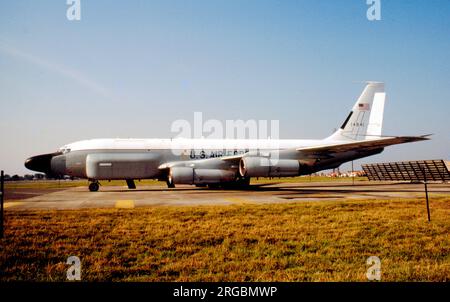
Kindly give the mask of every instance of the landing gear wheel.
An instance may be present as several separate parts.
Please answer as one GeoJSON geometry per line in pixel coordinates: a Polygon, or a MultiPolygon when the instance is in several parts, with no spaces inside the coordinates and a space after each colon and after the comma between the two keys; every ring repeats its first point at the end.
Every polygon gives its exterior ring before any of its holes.
{"type": "Polygon", "coordinates": [[[195,184],[196,187],[207,187],[207,184],[195,184]]]}
{"type": "Polygon", "coordinates": [[[97,192],[99,189],[99,183],[97,182],[93,182],[89,184],[89,190],[92,192],[97,192]]]}
{"type": "Polygon", "coordinates": [[[237,180],[228,184],[227,183],[227,188],[231,189],[244,190],[249,188],[250,186],[250,177],[240,177],[236,179],[237,180]]]}
{"type": "Polygon", "coordinates": [[[166,181],[168,188],[175,188],[175,183],[174,185],[172,175],[169,174],[166,181]]]}
{"type": "Polygon", "coordinates": [[[224,184],[218,183],[214,183],[212,184],[208,184],[208,188],[211,189],[217,189],[222,188],[220,187],[224,184]]]}
{"type": "Polygon", "coordinates": [[[250,186],[250,177],[243,177],[239,178],[237,182],[238,186],[242,188],[246,188],[250,186]]]}

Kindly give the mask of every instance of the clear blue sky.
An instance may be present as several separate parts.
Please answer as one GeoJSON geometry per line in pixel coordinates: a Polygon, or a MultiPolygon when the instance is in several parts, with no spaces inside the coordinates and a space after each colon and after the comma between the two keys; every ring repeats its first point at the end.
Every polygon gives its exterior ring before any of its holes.
{"type": "Polygon", "coordinates": [[[32,155],[50,152],[67,143],[82,139],[106,137],[171,137],[170,124],[177,119],[193,120],[193,111],[202,111],[204,119],[275,119],[280,120],[280,138],[323,138],[341,124],[363,87],[362,80],[385,81],[388,98],[385,110],[384,135],[413,135],[435,133],[432,141],[387,148],[384,153],[358,162],[365,162],[437,158],[449,158],[450,144],[450,0],[418,1],[382,0],[382,21],[369,22],[366,17],[366,0],[338,1],[333,0],[287,1],[249,0],[199,1],[119,1],[81,0],[81,21],[68,21],[66,17],[66,0],[49,1],[1,1],[0,8],[0,167],[10,174],[28,172],[23,166],[24,159],[32,155]]]}

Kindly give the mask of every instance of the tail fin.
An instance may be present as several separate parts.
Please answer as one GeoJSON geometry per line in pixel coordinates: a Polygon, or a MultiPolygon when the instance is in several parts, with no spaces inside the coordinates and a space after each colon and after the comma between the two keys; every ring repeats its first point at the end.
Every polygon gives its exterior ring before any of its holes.
{"type": "Polygon", "coordinates": [[[376,82],[367,82],[366,86],[341,127],[327,139],[332,140],[357,140],[368,139],[381,136],[385,97],[384,83],[376,82]]]}

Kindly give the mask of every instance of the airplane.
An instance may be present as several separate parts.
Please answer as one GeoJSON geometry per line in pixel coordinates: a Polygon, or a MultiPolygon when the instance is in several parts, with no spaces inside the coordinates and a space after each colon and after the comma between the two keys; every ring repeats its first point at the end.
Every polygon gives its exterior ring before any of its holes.
{"type": "Polygon", "coordinates": [[[383,82],[367,82],[363,91],[339,129],[325,139],[315,140],[283,139],[187,139],[183,138],[169,139],[94,139],[75,142],[61,147],[57,152],[30,157],[25,162],[25,168],[44,173],[52,177],[61,177],[65,175],[89,180],[89,190],[94,192],[99,190],[99,180],[125,180],[129,189],[136,189],[134,180],[155,179],[166,181],[168,187],[173,188],[179,184],[225,188],[227,187],[240,188],[249,187],[251,177],[292,177],[311,174],[322,170],[338,168],[343,163],[381,153],[386,146],[428,140],[429,135],[415,136],[382,136],[383,115],[386,96],[383,82]]]}

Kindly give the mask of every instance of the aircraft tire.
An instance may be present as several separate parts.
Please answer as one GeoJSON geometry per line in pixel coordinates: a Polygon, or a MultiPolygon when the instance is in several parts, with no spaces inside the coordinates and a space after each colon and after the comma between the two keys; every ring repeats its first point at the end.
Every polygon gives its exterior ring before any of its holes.
{"type": "Polygon", "coordinates": [[[99,189],[99,183],[97,182],[93,182],[89,184],[89,191],[93,192],[97,192],[99,189]]]}

